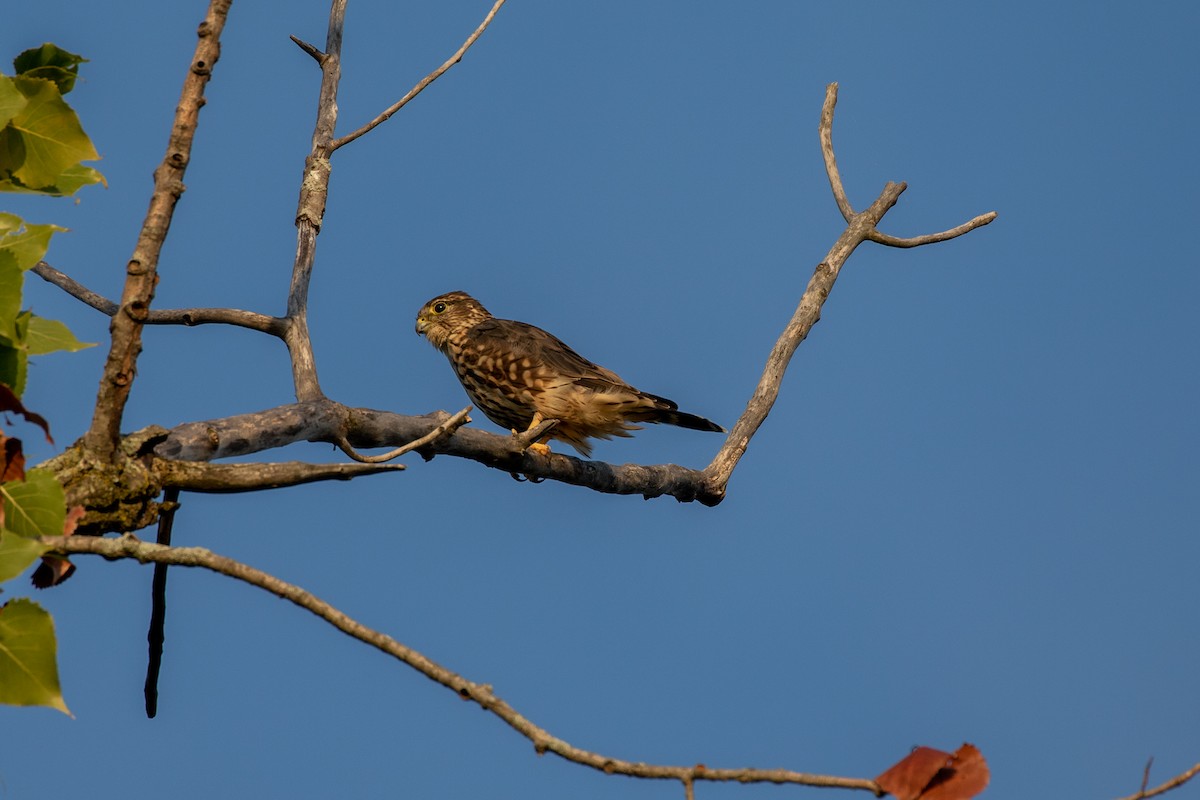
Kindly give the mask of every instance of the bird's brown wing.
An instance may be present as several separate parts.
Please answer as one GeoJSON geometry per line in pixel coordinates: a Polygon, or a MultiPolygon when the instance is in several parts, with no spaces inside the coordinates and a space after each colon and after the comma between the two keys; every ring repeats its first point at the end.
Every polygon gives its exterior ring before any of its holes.
{"type": "Polygon", "coordinates": [[[528,358],[534,368],[545,367],[567,380],[594,391],[611,391],[615,389],[632,389],[615,373],[585,358],[552,334],[533,325],[513,320],[489,319],[474,327],[471,332],[472,339],[481,344],[488,344],[507,351],[517,360],[528,358]]]}

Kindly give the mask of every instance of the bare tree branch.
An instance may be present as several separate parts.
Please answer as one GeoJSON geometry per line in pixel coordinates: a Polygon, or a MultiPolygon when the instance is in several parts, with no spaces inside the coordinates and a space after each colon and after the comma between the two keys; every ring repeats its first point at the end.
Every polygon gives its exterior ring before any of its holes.
{"type": "Polygon", "coordinates": [[[144,542],[129,534],[116,538],[86,537],[43,537],[42,542],[62,554],[94,554],[109,558],[133,558],[140,562],[205,568],[261,588],[314,614],[348,635],[397,659],[434,681],[495,715],[532,742],[537,753],[551,752],[569,761],[604,772],[641,778],[679,780],[686,787],[696,781],[792,784],[862,790],[881,796],[882,790],[873,780],[814,774],[781,769],[730,768],[716,769],[698,764],[694,766],[657,765],[614,758],[573,746],[532,722],[494,693],[490,686],[470,681],[387,635],[367,627],[303,589],[250,566],[196,547],[171,547],[144,542]]]}
{"type": "MultiPolygon", "coordinates": [[[[206,324],[227,324],[247,328],[283,338],[288,322],[285,318],[274,317],[254,312],[230,308],[187,308],[183,309],[152,309],[147,312],[142,322],[149,325],[166,325],[173,324],[191,326],[206,324]]],[[[44,261],[40,261],[30,271],[104,314],[111,317],[117,313],[119,305],[92,291],[44,261]]]]}
{"type": "MultiPolygon", "coordinates": [[[[907,184],[889,182],[870,207],[860,213],[854,211],[846,195],[832,145],[832,128],[838,90],[836,82],[827,86],[819,126],[819,136],[828,178],[836,203],[849,225],[815,270],[792,317],[772,349],[759,382],[743,413],[733,427],[723,446],[705,470],[706,482],[704,491],[698,494],[703,502],[719,502],[724,495],[733,470],[745,452],[751,439],[765,420],[777,398],[786,369],[794,352],[820,318],[820,311],[847,259],[862,241],[880,241],[884,236],[875,229],[883,217],[896,203],[907,184]]],[[[897,242],[912,242],[896,246],[913,246],[952,238],[989,222],[997,215],[992,211],[955,230],[911,240],[888,239],[897,242]]]]}
{"type": "Polygon", "coordinates": [[[287,316],[289,324],[284,340],[289,350],[296,398],[301,402],[324,397],[318,381],[314,355],[307,323],[307,299],[315,257],[316,237],[320,230],[326,205],[331,167],[329,159],[338,110],[337,95],[341,72],[340,59],[346,0],[333,0],[331,4],[325,53],[316,53],[314,47],[292,37],[294,41],[313,56],[320,68],[322,77],[310,154],[306,158],[300,187],[296,219],[297,247],[287,301],[287,316]]]}
{"type": "Polygon", "coordinates": [[[955,238],[990,223],[998,216],[995,211],[980,215],[965,223],[954,228],[942,232],[907,238],[896,237],[876,231],[872,231],[869,237],[871,241],[888,246],[903,248],[908,248],[941,242],[955,238]]]}
{"type": "Polygon", "coordinates": [[[832,141],[832,123],[838,95],[838,84],[835,82],[828,85],[819,123],[819,131],[820,145],[828,178],[835,201],[845,221],[850,222],[856,213],[849,201],[838,169],[832,141]]]}
{"type": "Polygon", "coordinates": [[[155,186],[147,213],[127,269],[119,312],[113,315],[110,331],[111,342],[94,409],[92,423],[84,438],[84,448],[99,457],[111,459],[118,454],[122,416],[136,372],[136,362],[141,349],[142,326],[153,299],[158,280],[157,267],[162,245],[169,230],[175,206],[184,189],[183,178],[189,161],[200,109],[205,104],[204,91],[220,52],[220,38],[232,0],[210,0],[207,13],[197,32],[198,40],[181,93],[165,157],[154,173],[155,186]]]}
{"type": "Polygon", "coordinates": [[[1118,799],[1121,800],[1140,800],[1160,795],[1186,784],[1200,773],[1200,762],[1160,785],[1149,790],[1145,789],[1149,776],[1149,763],[1144,774],[1141,791],[1118,799]]]}
{"type": "Polygon", "coordinates": [[[268,490],[327,480],[347,480],[366,475],[405,470],[405,465],[321,464],[299,462],[218,464],[203,462],[169,461],[161,460],[154,465],[163,485],[199,493],[235,493],[268,490]]]}
{"type": "MultiPolygon", "coordinates": [[[[410,416],[364,408],[350,408],[325,398],[247,414],[177,426],[152,451],[161,459],[176,459],[178,464],[244,455],[304,441],[336,442],[342,437],[355,448],[392,447],[404,445],[437,431],[451,416],[441,411],[421,416],[410,416]]],[[[462,428],[417,449],[426,460],[440,454],[470,459],[503,472],[519,474],[535,479],[550,479],[607,493],[641,495],[648,498],[668,495],[685,502],[697,500],[710,505],[721,500],[706,493],[706,474],[676,465],[618,465],[584,460],[556,452],[543,456],[515,448],[512,435],[499,435],[472,428],[462,428]]]]}
{"type": "Polygon", "coordinates": [[[359,138],[387,120],[425,89],[429,85],[461,60],[466,52],[484,32],[491,23],[496,14],[504,4],[506,0],[497,0],[483,21],[456,52],[443,64],[420,81],[403,97],[370,122],[357,130],[333,141],[331,150],[335,150],[359,138]]]}

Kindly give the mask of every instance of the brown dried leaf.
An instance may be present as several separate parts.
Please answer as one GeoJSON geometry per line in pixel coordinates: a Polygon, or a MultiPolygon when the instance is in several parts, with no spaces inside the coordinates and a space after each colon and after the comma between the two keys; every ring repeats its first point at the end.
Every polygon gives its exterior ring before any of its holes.
{"type": "Polygon", "coordinates": [[[60,556],[52,556],[48,555],[43,557],[40,565],[36,568],[31,576],[31,581],[34,587],[40,589],[49,588],[60,584],[68,579],[74,572],[76,568],[69,560],[60,556]]]}
{"type": "Polygon", "coordinates": [[[921,800],[969,800],[983,791],[989,783],[990,775],[985,759],[976,747],[968,743],[963,745],[952,755],[950,766],[939,773],[921,796],[921,800]]]}
{"type": "Polygon", "coordinates": [[[917,800],[934,779],[938,772],[946,767],[952,757],[950,753],[923,746],[913,748],[909,754],[876,778],[876,782],[885,792],[893,795],[899,800],[917,800]]]}
{"type": "Polygon", "coordinates": [[[53,444],[53,440],[50,434],[49,426],[46,420],[39,415],[26,409],[19,399],[7,385],[0,384],[0,412],[11,412],[23,415],[28,422],[38,425],[42,428],[49,443],[53,444]]]}
{"type": "MultiPolygon", "coordinates": [[[[64,582],[73,575],[76,566],[65,557],[48,555],[42,557],[42,562],[35,570],[31,577],[32,584],[37,588],[42,589],[56,586],[64,582]]],[[[68,509],[64,520],[63,535],[68,536],[73,534],[79,522],[85,514],[84,506],[75,506],[68,509]]]]}
{"type": "Polygon", "coordinates": [[[0,483],[12,480],[24,480],[25,476],[24,468],[25,460],[20,439],[7,437],[0,433],[0,439],[3,443],[3,449],[0,453],[0,483]]]}
{"type": "Polygon", "coordinates": [[[968,800],[979,794],[987,786],[990,776],[986,762],[979,750],[971,744],[965,744],[953,754],[927,747],[917,747],[907,756],[878,777],[876,781],[885,792],[892,794],[899,800],[968,800]]]}

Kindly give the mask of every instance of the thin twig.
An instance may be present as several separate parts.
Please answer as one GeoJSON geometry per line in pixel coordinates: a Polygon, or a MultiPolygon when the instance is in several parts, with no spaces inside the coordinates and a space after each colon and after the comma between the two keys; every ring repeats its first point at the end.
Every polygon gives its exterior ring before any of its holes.
{"type": "Polygon", "coordinates": [[[262,571],[202,548],[167,547],[142,541],[129,534],[116,538],[86,537],[43,537],[42,542],[61,554],[89,553],[109,558],[133,558],[139,561],[205,568],[256,586],[309,611],[348,635],[394,657],[434,681],[495,715],[532,742],[537,753],[551,752],[569,761],[611,774],[653,779],[755,783],[783,783],[862,790],[881,795],[880,787],[872,780],[797,772],[783,769],[768,770],[749,768],[711,769],[701,766],[656,765],[613,758],[578,748],[554,736],[522,715],[494,693],[490,686],[470,681],[392,638],[360,623],[305,590],[262,571]]]}
{"type": "MultiPolygon", "coordinates": [[[[187,308],[183,309],[152,309],[147,312],[142,322],[149,325],[179,325],[192,326],[206,324],[227,324],[259,331],[283,338],[288,323],[286,319],[233,308],[187,308]]],[[[94,292],[42,260],[33,267],[30,271],[88,305],[110,317],[117,313],[119,305],[94,292]]]]}
{"type": "Polygon", "coordinates": [[[184,189],[183,179],[190,157],[200,109],[205,104],[204,91],[220,52],[219,40],[232,0],[210,0],[207,13],[197,32],[198,40],[176,109],[165,157],[154,173],[154,191],[131,258],[127,266],[119,313],[114,314],[110,326],[110,348],[100,382],[91,424],[84,437],[84,446],[94,457],[109,460],[117,456],[122,418],[136,372],[136,361],[142,349],[141,339],[145,316],[150,309],[158,279],[157,269],[160,252],[169,230],[175,206],[184,189]]]}
{"type": "Polygon", "coordinates": [[[1137,793],[1120,798],[1118,800],[1141,800],[1163,794],[1187,783],[1200,773],[1200,762],[1188,769],[1156,787],[1146,790],[1146,779],[1148,779],[1148,768],[1143,780],[1142,789],[1137,793]]]}
{"type": "Polygon", "coordinates": [[[316,61],[318,65],[322,65],[325,58],[325,54],[321,52],[318,48],[308,42],[304,41],[293,35],[289,36],[289,38],[316,61]]]}
{"type": "Polygon", "coordinates": [[[460,62],[466,52],[484,32],[491,23],[497,12],[504,4],[506,0],[497,0],[483,21],[456,52],[443,64],[420,81],[403,97],[370,122],[357,130],[333,141],[331,150],[335,150],[359,138],[387,120],[420,93],[434,81],[456,64],[460,62]]]}
{"type": "Polygon", "coordinates": [[[463,425],[471,421],[468,415],[473,407],[469,405],[440,424],[427,434],[384,454],[369,456],[358,453],[342,435],[337,442],[337,446],[347,455],[354,460],[368,464],[376,464],[389,461],[407,453],[427,446],[451,434],[463,425]]]}
{"type": "MultiPolygon", "coordinates": [[[[148,659],[146,679],[144,686],[145,708],[148,719],[157,715],[158,689],[158,679],[161,667],[165,635],[167,564],[155,563],[152,578],[152,607],[148,635],[148,659]]],[[[178,506],[179,488],[170,488],[165,491],[158,527],[156,540],[159,545],[170,546],[173,523],[178,506]]]]}
{"type": "Polygon", "coordinates": [[[993,211],[978,216],[954,228],[941,232],[906,238],[896,237],[876,231],[872,231],[868,238],[872,241],[883,245],[901,248],[909,248],[946,241],[957,237],[988,224],[997,218],[997,213],[993,211]]]}

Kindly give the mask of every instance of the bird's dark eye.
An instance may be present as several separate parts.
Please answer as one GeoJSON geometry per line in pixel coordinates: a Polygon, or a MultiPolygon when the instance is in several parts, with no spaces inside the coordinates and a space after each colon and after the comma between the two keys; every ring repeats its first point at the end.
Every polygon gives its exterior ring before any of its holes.
{"type": "Polygon", "coordinates": [[[433,305],[432,309],[434,313],[438,314],[442,313],[446,310],[447,306],[445,302],[438,302],[433,305]]]}

